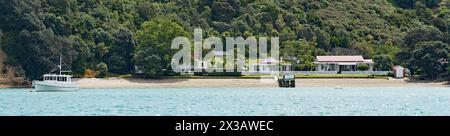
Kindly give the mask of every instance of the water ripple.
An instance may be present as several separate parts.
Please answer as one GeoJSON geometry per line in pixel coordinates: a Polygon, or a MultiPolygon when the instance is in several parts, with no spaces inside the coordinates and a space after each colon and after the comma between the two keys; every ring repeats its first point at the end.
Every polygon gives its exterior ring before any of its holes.
{"type": "Polygon", "coordinates": [[[29,92],[29,89],[0,89],[0,115],[54,115],[58,116],[69,115],[87,115],[91,116],[108,115],[143,115],[147,116],[174,115],[211,115],[215,116],[226,115],[253,115],[257,116],[264,115],[285,116],[294,115],[318,115],[322,116],[339,115],[407,115],[411,116],[424,115],[450,115],[450,88],[345,88],[341,90],[335,90],[331,88],[303,88],[289,89],[267,88],[243,88],[239,89],[215,88],[176,88],[166,89],[87,89],[76,92],[62,93],[37,93],[29,92]]]}

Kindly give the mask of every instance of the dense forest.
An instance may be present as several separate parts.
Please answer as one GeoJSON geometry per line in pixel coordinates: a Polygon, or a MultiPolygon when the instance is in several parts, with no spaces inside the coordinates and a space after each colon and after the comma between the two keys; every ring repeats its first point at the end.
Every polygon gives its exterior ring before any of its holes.
{"type": "Polygon", "coordinates": [[[103,77],[109,73],[124,74],[133,73],[135,66],[141,66],[148,76],[161,76],[170,66],[170,59],[175,50],[170,49],[171,40],[177,36],[193,37],[193,29],[201,28],[205,37],[210,36],[224,37],[229,36],[265,36],[280,37],[281,56],[294,56],[300,61],[294,66],[296,70],[314,70],[313,60],[315,55],[340,55],[361,54],[365,57],[374,59],[377,70],[388,70],[393,65],[404,65],[414,73],[432,79],[447,77],[450,73],[449,57],[450,31],[450,2],[446,0],[258,0],[97,0],[0,0],[0,44],[8,59],[4,64],[17,67],[29,79],[35,79],[51,70],[58,62],[59,54],[63,53],[66,64],[79,76],[89,76],[103,77]]]}

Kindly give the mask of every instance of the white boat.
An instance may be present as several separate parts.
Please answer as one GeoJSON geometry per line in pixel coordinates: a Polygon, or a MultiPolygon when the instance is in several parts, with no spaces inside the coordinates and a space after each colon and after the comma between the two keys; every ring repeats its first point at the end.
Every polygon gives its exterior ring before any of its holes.
{"type": "Polygon", "coordinates": [[[34,87],[34,91],[39,92],[58,92],[71,91],[75,91],[79,90],[79,89],[78,85],[72,82],[71,75],[66,75],[61,73],[64,72],[71,72],[69,71],[62,71],[62,59],[60,56],[60,63],[58,66],[59,70],[59,74],[47,74],[43,75],[43,81],[38,81],[36,80],[32,82],[32,86],[34,87]]]}

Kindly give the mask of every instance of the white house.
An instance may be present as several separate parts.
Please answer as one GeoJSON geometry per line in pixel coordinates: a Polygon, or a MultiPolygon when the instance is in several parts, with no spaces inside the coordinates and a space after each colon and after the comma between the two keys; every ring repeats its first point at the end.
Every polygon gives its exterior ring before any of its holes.
{"type": "Polygon", "coordinates": [[[283,61],[280,61],[275,59],[271,57],[263,59],[261,61],[255,64],[249,64],[248,70],[249,72],[253,72],[268,73],[274,71],[291,71],[292,69],[292,64],[288,63],[283,63],[283,61]]]}
{"type": "Polygon", "coordinates": [[[365,64],[369,66],[368,72],[369,71],[373,71],[373,63],[372,59],[364,59],[362,55],[357,55],[355,56],[316,56],[315,62],[314,63],[316,66],[316,71],[339,71],[337,72],[346,71],[357,71],[357,66],[363,64],[365,64]]]}
{"type": "MultiPolygon", "coordinates": [[[[203,60],[194,60],[194,65],[193,63],[192,69],[195,69],[193,70],[197,69],[204,70],[208,69],[208,63],[210,62],[203,60]]],[[[230,53],[223,51],[213,51],[214,56],[222,56],[224,58],[228,55],[230,55],[230,53]]],[[[225,67],[224,65],[223,67],[225,67]]],[[[215,69],[217,69],[216,67],[215,69]]]]}

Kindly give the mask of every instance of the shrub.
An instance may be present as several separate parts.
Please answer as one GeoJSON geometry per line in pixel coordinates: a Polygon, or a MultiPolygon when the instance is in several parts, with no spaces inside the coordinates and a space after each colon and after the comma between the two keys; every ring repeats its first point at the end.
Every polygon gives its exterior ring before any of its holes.
{"type": "Polygon", "coordinates": [[[88,78],[92,78],[96,76],[95,71],[94,71],[90,69],[86,69],[84,72],[83,77],[88,78]]]}
{"type": "Polygon", "coordinates": [[[450,53],[448,53],[447,57],[448,55],[447,60],[447,79],[449,82],[450,84],[450,53]]]}
{"type": "Polygon", "coordinates": [[[392,77],[394,77],[394,74],[391,72],[389,72],[387,76],[392,77]]]}
{"type": "Polygon", "coordinates": [[[369,68],[370,67],[366,64],[361,64],[357,66],[357,69],[360,71],[367,71],[369,68]]]}
{"type": "Polygon", "coordinates": [[[96,77],[102,78],[107,76],[108,72],[108,67],[106,63],[100,62],[102,63],[97,64],[96,68],[97,72],[96,77]]]}

